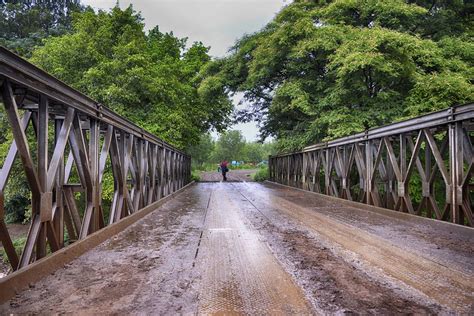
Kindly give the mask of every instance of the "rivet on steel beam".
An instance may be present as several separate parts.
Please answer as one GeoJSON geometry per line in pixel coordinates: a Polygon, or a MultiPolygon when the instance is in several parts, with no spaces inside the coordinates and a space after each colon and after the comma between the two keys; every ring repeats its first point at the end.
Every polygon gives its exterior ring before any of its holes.
{"type": "Polygon", "coordinates": [[[452,115],[448,116],[448,120],[450,121],[454,120],[455,109],[454,107],[450,107],[448,110],[448,113],[452,115]]]}
{"type": "Polygon", "coordinates": [[[102,109],[103,111],[103,105],[99,103],[97,103],[96,106],[97,112],[97,116],[100,118],[104,117],[103,116],[102,109]]]}

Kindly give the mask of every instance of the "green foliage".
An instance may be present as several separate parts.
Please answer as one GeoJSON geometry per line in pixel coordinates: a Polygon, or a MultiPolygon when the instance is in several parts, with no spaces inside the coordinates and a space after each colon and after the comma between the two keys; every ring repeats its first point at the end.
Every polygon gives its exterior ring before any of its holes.
{"type": "Polygon", "coordinates": [[[213,150],[215,146],[215,143],[210,134],[206,132],[206,134],[201,135],[199,142],[188,147],[186,151],[192,158],[192,163],[194,168],[202,168],[203,164],[209,161],[213,150]]]}
{"type": "Polygon", "coordinates": [[[245,146],[245,140],[240,132],[241,131],[233,130],[221,134],[216,144],[214,152],[212,154],[212,159],[219,162],[224,160],[231,161],[233,160],[238,161],[242,161],[244,157],[243,156],[243,150],[245,146]]]}
{"type": "Polygon", "coordinates": [[[474,99],[474,91],[471,83],[468,82],[465,77],[460,74],[449,72],[421,77],[412,90],[406,100],[408,106],[407,111],[409,116],[417,116],[431,111],[443,109],[452,105],[453,105],[451,100],[458,100],[457,103],[462,104],[470,102],[474,99]]]}
{"type": "Polygon", "coordinates": [[[468,17],[472,6],[462,1],[341,0],[337,1],[297,1],[287,6],[266,26],[260,31],[243,37],[237,42],[226,58],[215,61],[207,70],[205,82],[213,82],[214,88],[232,92],[243,92],[245,100],[253,106],[237,113],[237,118],[243,122],[255,119],[261,123],[261,137],[273,136],[277,139],[279,150],[295,150],[310,144],[355,133],[376,126],[474,100],[474,89],[471,82],[474,72],[474,49],[471,36],[473,21],[468,17]]]}
{"type": "Polygon", "coordinates": [[[232,166],[230,166],[231,169],[236,170],[242,170],[255,169],[256,167],[254,163],[243,163],[243,164],[232,166]]]}
{"type": "Polygon", "coordinates": [[[206,162],[201,165],[193,165],[193,170],[206,171],[216,171],[218,168],[219,163],[214,161],[210,161],[206,162]]]}
{"type": "MultiPolygon", "coordinates": [[[[31,207],[30,203],[31,199],[31,192],[25,175],[23,166],[20,159],[17,158],[14,162],[9,176],[8,183],[3,193],[4,195],[5,221],[8,223],[25,223],[29,221],[31,217],[31,207]]],[[[13,136],[6,115],[3,103],[0,102],[0,166],[3,166],[13,140],[13,136]]],[[[35,144],[34,139],[34,132],[32,128],[27,130],[26,135],[31,146],[31,153],[33,157],[36,155],[36,149],[33,144],[35,144]]]]}
{"type": "Polygon", "coordinates": [[[250,163],[257,163],[263,160],[267,160],[269,155],[274,154],[274,147],[272,143],[246,142],[240,131],[234,130],[221,134],[215,145],[214,149],[210,157],[211,161],[219,162],[223,160],[232,161],[242,161],[250,163]]]}
{"type": "Polygon", "coordinates": [[[5,212],[6,214],[5,219],[6,223],[14,223],[23,222],[27,217],[27,211],[30,205],[30,201],[25,195],[20,193],[17,193],[10,197],[5,205],[5,212]]]}
{"type": "MultiPolygon", "coordinates": [[[[19,257],[21,254],[21,252],[24,247],[26,243],[26,237],[21,237],[12,241],[14,247],[19,257]]],[[[0,255],[4,263],[9,263],[9,261],[8,257],[4,248],[0,248],[0,255]]]]}
{"type": "MultiPolygon", "coordinates": [[[[8,183],[3,193],[4,195],[5,221],[8,223],[21,223],[29,220],[31,216],[30,196],[31,194],[23,169],[20,159],[17,159],[13,164],[8,183]]],[[[4,130],[5,134],[0,133],[0,166],[2,166],[9,150],[9,148],[12,142],[12,135],[3,110],[3,104],[0,102],[0,131],[4,130]]],[[[33,156],[35,153],[33,150],[32,152],[33,156]]],[[[29,132],[27,136],[31,136],[29,132]]]]}
{"type": "Polygon", "coordinates": [[[232,109],[232,105],[227,96],[205,88],[200,72],[209,62],[208,48],[198,41],[187,48],[186,39],[177,38],[171,33],[161,33],[157,26],[145,34],[142,17],[134,11],[131,6],[123,11],[117,6],[109,12],[87,10],[80,14],[74,15],[72,33],[58,37],[52,37],[45,40],[44,46],[34,51],[31,61],[62,80],[133,121],[148,131],[181,148],[199,142],[200,135],[211,129],[220,130],[228,125],[228,116],[232,109]]]}
{"type": "Polygon", "coordinates": [[[253,176],[253,180],[258,182],[262,182],[268,180],[269,176],[269,172],[268,167],[264,167],[266,168],[260,168],[253,176]]]}
{"type": "Polygon", "coordinates": [[[276,152],[275,143],[247,142],[243,137],[240,131],[233,130],[221,134],[218,140],[214,141],[210,135],[206,134],[202,136],[198,144],[188,147],[187,152],[191,154],[192,158],[192,168],[197,170],[208,171],[214,171],[222,160],[243,162],[245,163],[231,168],[236,169],[254,169],[256,164],[264,160],[268,160],[268,157],[276,152]]]}
{"type": "Polygon", "coordinates": [[[200,171],[196,170],[192,170],[191,175],[191,179],[192,181],[196,181],[196,182],[200,181],[200,171]]]}
{"type": "Polygon", "coordinates": [[[265,144],[257,143],[258,142],[255,142],[251,143],[246,143],[246,144],[243,150],[243,154],[246,159],[245,160],[245,161],[250,162],[257,163],[265,159],[268,159],[268,155],[266,155],[265,149],[265,144]]]}
{"type": "MultiPolygon", "coordinates": [[[[178,147],[185,148],[199,141],[199,136],[210,129],[221,130],[228,125],[232,105],[226,94],[219,94],[201,84],[203,79],[201,72],[209,62],[208,48],[201,43],[186,44],[186,40],[175,37],[172,33],[164,34],[156,27],[146,33],[141,16],[133,11],[132,7],[122,10],[117,6],[109,12],[96,12],[89,8],[84,9],[77,0],[36,2],[0,1],[2,16],[0,23],[0,43],[25,56],[31,56],[31,61],[47,71],[151,132],[178,147]]],[[[17,158],[5,194],[7,218],[10,222],[28,221],[32,211],[28,207],[30,196],[21,165],[17,158]]],[[[12,140],[4,110],[0,103],[0,164],[2,164],[12,140]]],[[[102,195],[106,214],[114,191],[114,185],[110,165],[108,161],[103,181],[102,195]]],[[[78,203],[83,204],[83,197],[77,197],[78,203]]]]}
{"type": "Polygon", "coordinates": [[[78,12],[84,9],[81,5],[79,0],[34,1],[20,1],[4,0],[0,2],[0,45],[4,46],[18,54],[24,56],[29,57],[35,46],[41,45],[43,39],[51,35],[55,36],[63,34],[69,31],[71,27],[72,16],[74,12],[78,12]]]}
{"type": "Polygon", "coordinates": [[[428,13],[425,8],[412,4],[408,4],[404,1],[400,0],[394,1],[364,0],[354,0],[352,1],[334,1],[319,11],[321,15],[327,23],[348,25],[361,27],[380,26],[386,28],[403,30],[417,24],[428,13]]]}

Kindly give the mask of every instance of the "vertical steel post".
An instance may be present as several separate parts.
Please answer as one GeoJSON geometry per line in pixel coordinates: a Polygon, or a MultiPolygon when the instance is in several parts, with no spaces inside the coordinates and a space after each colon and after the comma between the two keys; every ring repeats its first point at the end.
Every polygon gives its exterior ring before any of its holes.
{"type": "Polygon", "coordinates": [[[373,183],[372,179],[373,167],[372,143],[372,141],[371,140],[367,140],[365,143],[365,151],[366,173],[365,181],[366,189],[366,204],[373,205],[374,205],[373,196],[372,198],[373,190],[373,183]]]}
{"type": "Polygon", "coordinates": [[[462,132],[462,122],[455,122],[450,124],[449,125],[449,132],[450,168],[450,172],[451,184],[449,188],[451,197],[450,210],[451,219],[453,223],[462,224],[463,218],[461,210],[461,206],[463,199],[462,183],[463,177],[463,155],[462,132]]]}

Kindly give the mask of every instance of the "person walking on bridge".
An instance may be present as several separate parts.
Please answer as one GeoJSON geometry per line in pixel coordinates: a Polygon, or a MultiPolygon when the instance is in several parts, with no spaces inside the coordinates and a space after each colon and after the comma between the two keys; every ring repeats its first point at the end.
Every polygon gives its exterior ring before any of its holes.
{"type": "Polygon", "coordinates": [[[220,169],[223,177],[223,181],[227,181],[226,173],[229,171],[228,166],[228,162],[225,160],[223,160],[220,165],[220,169]]]}

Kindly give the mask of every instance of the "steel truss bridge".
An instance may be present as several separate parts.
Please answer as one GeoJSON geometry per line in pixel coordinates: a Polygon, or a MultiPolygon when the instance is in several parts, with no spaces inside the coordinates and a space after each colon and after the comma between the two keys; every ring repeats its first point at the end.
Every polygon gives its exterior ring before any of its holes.
{"type": "Polygon", "coordinates": [[[9,264],[8,275],[0,279],[0,314],[20,313],[211,314],[216,313],[275,314],[380,313],[451,313],[472,314],[474,310],[474,263],[473,172],[474,103],[458,106],[346,137],[310,146],[301,151],[269,157],[269,181],[262,183],[249,182],[245,172],[231,174],[238,182],[192,183],[191,178],[191,157],[7,50],[0,47],[0,120],[3,130],[0,156],[0,242],[8,260],[0,260],[0,272],[9,264]],[[24,248],[14,247],[17,236],[6,222],[6,197],[10,198],[19,182],[29,186],[31,218],[24,248]]]}
{"type": "Polygon", "coordinates": [[[64,232],[69,236],[69,243],[79,240],[147,206],[176,191],[190,182],[190,157],[98,103],[4,49],[0,47],[0,79],[2,100],[13,140],[0,172],[0,236],[13,270],[25,267],[35,260],[46,256],[47,244],[53,253],[65,246],[64,232]],[[16,159],[20,159],[31,194],[32,219],[25,246],[18,258],[5,224],[4,193],[16,159]],[[113,181],[113,201],[105,218],[102,202],[104,175],[108,163],[113,181]]]}
{"type": "Polygon", "coordinates": [[[341,198],[435,219],[444,220],[463,225],[474,226],[473,211],[473,189],[472,176],[474,169],[474,160],[472,142],[474,135],[474,104],[467,104],[432,113],[419,117],[381,127],[370,129],[365,132],[307,147],[303,151],[270,157],[270,177],[272,181],[290,186],[341,198]]]}

